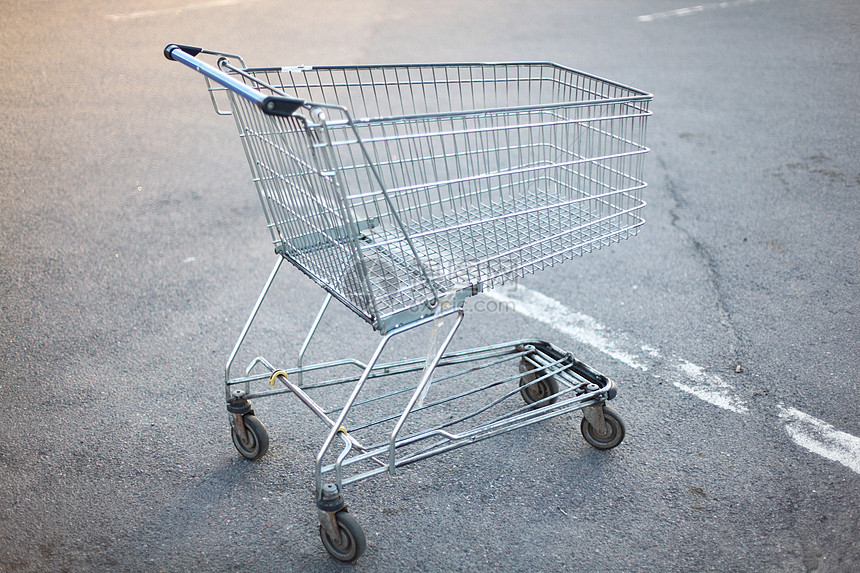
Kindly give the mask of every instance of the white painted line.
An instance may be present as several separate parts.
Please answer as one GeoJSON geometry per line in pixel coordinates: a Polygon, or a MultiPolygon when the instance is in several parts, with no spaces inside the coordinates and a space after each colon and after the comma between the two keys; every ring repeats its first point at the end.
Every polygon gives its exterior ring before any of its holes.
{"type": "Polygon", "coordinates": [[[131,12],[127,13],[106,15],[105,18],[114,21],[122,21],[176,14],[189,11],[237,5],[247,3],[256,0],[209,0],[211,1],[201,3],[154,10],[147,10],[131,12]]]}
{"type": "Polygon", "coordinates": [[[605,354],[633,368],[645,371],[647,368],[636,355],[619,349],[617,345],[607,337],[604,327],[591,317],[571,310],[554,299],[516,284],[517,285],[500,287],[484,292],[487,296],[503,304],[511,306],[519,313],[549,325],[572,338],[595,348],[605,354]]]}
{"type": "Polygon", "coordinates": [[[701,367],[685,360],[679,360],[675,367],[681,371],[687,378],[684,382],[678,381],[673,381],[673,385],[682,390],[718,407],[741,414],[748,414],[748,409],[743,401],[734,395],[734,388],[718,375],[707,372],[701,367]]]}
{"type": "Polygon", "coordinates": [[[780,417],[786,421],[785,429],[794,442],[806,449],[821,456],[844,465],[860,475],[860,438],[838,430],[831,425],[793,408],[789,408],[779,405],[780,417]]]}
{"type": "Polygon", "coordinates": [[[687,7],[674,10],[639,16],[637,20],[641,22],[648,22],[656,20],[689,15],[705,11],[705,5],[697,5],[699,6],[687,7]]]}
{"type": "Polygon", "coordinates": [[[710,10],[724,9],[743,5],[770,1],[768,0],[735,0],[716,3],[704,4],[649,14],[639,16],[637,19],[640,22],[651,22],[669,18],[686,16],[701,13],[710,10]]]}
{"type": "MultiPolygon", "coordinates": [[[[648,358],[642,358],[635,352],[627,349],[635,346],[625,336],[611,333],[592,317],[573,311],[554,299],[517,284],[512,286],[501,286],[483,294],[525,316],[548,325],[562,333],[607,355],[635,369],[649,372],[648,358]]],[[[704,368],[683,359],[663,359],[658,349],[639,343],[638,348],[653,362],[662,363],[658,372],[652,365],[650,375],[661,380],[667,379],[677,388],[719,408],[742,415],[750,413],[745,402],[736,395],[732,386],[719,375],[707,372],[704,368]]],[[[860,475],[860,439],[793,408],[778,406],[780,419],[785,420],[785,429],[794,442],[809,451],[842,464],[860,475]]]]}
{"type": "MultiPolygon", "coordinates": [[[[594,348],[616,360],[638,370],[647,371],[649,366],[636,353],[625,349],[622,345],[631,345],[624,336],[614,335],[612,340],[606,328],[590,316],[573,311],[554,299],[517,284],[512,286],[504,286],[485,292],[487,296],[513,309],[517,312],[548,325],[578,341],[594,348]]],[[[733,387],[716,374],[706,372],[703,368],[685,360],[667,361],[671,383],[679,389],[720,408],[744,415],[748,410],[744,402],[734,395],[733,387]],[[675,373],[682,374],[682,379],[678,380],[675,373]]],[[[660,359],[659,351],[647,345],[640,344],[639,348],[653,359],[660,359]]],[[[654,378],[663,379],[661,375],[653,373],[654,378]]]]}

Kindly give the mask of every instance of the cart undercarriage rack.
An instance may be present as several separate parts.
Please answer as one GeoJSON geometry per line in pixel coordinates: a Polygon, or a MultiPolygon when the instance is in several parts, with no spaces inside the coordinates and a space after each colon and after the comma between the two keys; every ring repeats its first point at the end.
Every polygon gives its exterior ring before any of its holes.
{"type": "Polygon", "coordinates": [[[366,550],[365,533],[343,500],[343,488],[349,484],[536,423],[581,409],[581,433],[594,448],[611,449],[623,441],[624,421],[604,403],[616,395],[613,381],[549,342],[527,339],[464,350],[450,350],[468,297],[636,234],[641,224],[645,128],[650,94],[550,63],[428,64],[424,65],[249,67],[237,56],[172,43],[163,52],[203,75],[217,113],[234,117],[278,258],[227,360],[224,386],[233,442],[240,454],[251,461],[267,453],[268,431],[252,410],[251,400],[284,394],[296,395],[324,424],[327,434],[313,464],[322,545],[336,560],[354,561],[366,550]],[[328,293],[301,347],[296,366],[284,369],[259,356],[238,376],[233,375],[233,363],[285,259],[328,293]],[[303,357],[332,299],[338,300],[383,336],[371,357],[304,365],[303,357]],[[425,356],[382,363],[383,350],[398,335],[424,340],[425,356]]]}

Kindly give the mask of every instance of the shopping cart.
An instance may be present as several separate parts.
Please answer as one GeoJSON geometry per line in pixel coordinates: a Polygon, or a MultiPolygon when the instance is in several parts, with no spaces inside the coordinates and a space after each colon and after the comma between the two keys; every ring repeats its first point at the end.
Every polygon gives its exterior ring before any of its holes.
{"type": "Polygon", "coordinates": [[[604,404],[617,393],[613,381],[547,341],[523,340],[457,351],[448,349],[464,317],[464,300],[473,295],[633,235],[641,224],[645,130],[650,94],[550,63],[514,63],[248,68],[240,57],[182,45],[168,45],[164,55],[203,74],[217,113],[234,116],[278,258],[227,360],[225,381],[232,440],[242,456],[254,460],[268,451],[269,436],[249,400],[291,392],[326,424],[326,436],[314,462],[315,493],[323,545],[338,560],[353,561],[366,549],[365,534],[342,500],[344,486],[460,447],[577,410],[584,411],[580,428],[586,442],[599,449],[614,448],[623,440],[625,428],[620,416],[604,404]],[[289,261],[328,293],[299,351],[296,367],[284,369],[259,356],[238,377],[232,375],[232,365],[284,260],[289,261]],[[333,297],[381,333],[382,338],[368,362],[346,359],[306,366],[302,359],[333,297]],[[427,352],[416,358],[384,363],[380,358],[392,338],[408,333],[427,338],[427,352]]]}

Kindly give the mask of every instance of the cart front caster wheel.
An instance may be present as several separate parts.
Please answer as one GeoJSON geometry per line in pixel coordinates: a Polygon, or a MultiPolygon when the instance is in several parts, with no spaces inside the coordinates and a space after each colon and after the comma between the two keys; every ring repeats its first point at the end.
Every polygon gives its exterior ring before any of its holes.
{"type": "Polygon", "coordinates": [[[613,448],[621,443],[625,434],[625,425],[619,414],[611,408],[603,406],[603,414],[605,422],[605,431],[602,433],[597,432],[596,428],[583,416],[580,429],[585,440],[592,446],[598,449],[605,450],[613,448]]]}
{"type": "Polygon", "coordinates": [[[362,528],[354,517],[346,511],[339,511],[335,515],[341,538],[340,543],[335,543],[329,536],[323,527],[320,525],[320,536],[325,548],[331,556],[340,561],[345,562],[350,562],[359,558],[364,552],[366,548],[366,537],[362,528]]]}
{"type": "Polygon", "coordinates": [[[521,396],[526,404],[530,405],[534,405],[533,408],[538,408],[549,405],[555,402],[556,398],[551,397],[559,392],[558,383],[554,377],[550,376],[537,382],[535,380],[545,375],[543,370],[536,369],[531,363],[524,359],[520,361],[519,369],[522,374],[519,383],[521,396]]]}
{"type": "Polygon", "coordinates": [[[235,427],[231,427],[231,434],[234,445],[240,454],[244,457],[250,460],[256,460],[265,454],[269,447],[269,436],[265,427],[257,417],[251,414],[247,414],[242,417],[245,426],[246,440],[242,440],[235,427]]]}

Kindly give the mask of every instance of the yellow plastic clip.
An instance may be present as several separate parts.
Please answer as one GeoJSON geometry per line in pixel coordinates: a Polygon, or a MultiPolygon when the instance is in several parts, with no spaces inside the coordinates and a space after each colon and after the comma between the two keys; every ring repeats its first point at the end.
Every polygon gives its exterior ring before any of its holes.
{"type": "Polygon", "coordinates": [[[274,386],[276,382],[276,380],[279,376],[283,376],[286,380],[288,377],[287,373],[283,370],[278,370],[273,373],[270,378],[270,383],[269,381],[270,386],[274,386]]]}

